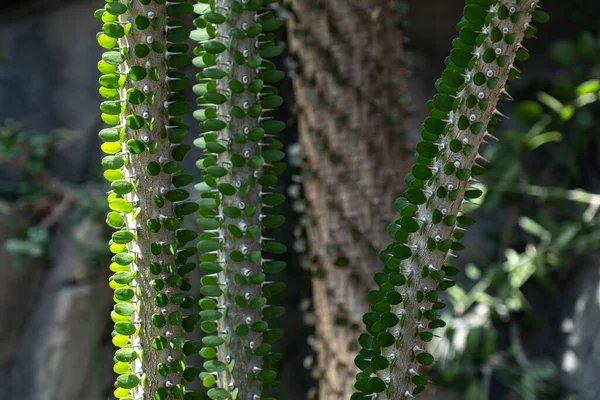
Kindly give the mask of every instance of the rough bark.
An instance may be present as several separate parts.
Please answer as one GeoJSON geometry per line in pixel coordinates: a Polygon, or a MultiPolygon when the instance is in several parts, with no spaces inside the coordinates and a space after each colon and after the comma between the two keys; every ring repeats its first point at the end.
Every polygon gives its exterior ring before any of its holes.
{"type": "Polygon", "coordinates": [[[319,399],[349,399],[357,370],[353,362],[357,350],[357,338],[363,329],[361,317],[368,308],[366,294],[372,283],[372,275],[379,266],[378,250],[387,244],[386,226],[394,220],[393,204],[403,185],[403,178],[413,160],[411,147],[406,138],[408,98],[405,88],[405,63],[402,28],[403,10],[397,1],[381,0],[358,1],[342,0],[324,0],[314,1],[292,0],[288,3],[296,16],[288,22],[291,53],[298,59],[298,70],[293,79],[298,115],[300,140],[305,158],[304,190],[310,218],[307,234],[313,265],[314,278],[312,283],[316,325],[318,364],[320,382],[319,399]]]}

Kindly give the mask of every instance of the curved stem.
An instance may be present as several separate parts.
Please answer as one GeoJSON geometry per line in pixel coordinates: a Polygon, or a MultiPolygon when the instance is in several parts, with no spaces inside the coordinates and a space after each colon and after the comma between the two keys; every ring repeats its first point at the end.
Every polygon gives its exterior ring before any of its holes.
{"type": "Polygon", "coordinates": [[[426,343],[433,338],[432,330],[446,325],[436,313],[446,305],[438,300],[437,288],[444,290],[455,284],[449,277],[458,271],[448,264],[454,252],[464,248],[458,241],[463,237],[465,227],[475,222],[461,212],[463,202],[481,196],[481,191],[469,185],[484,171],[479,164],[479,148],[489,134],[490,125],[502,115],[495,108],[505,91],[507,80],[518,73],[512,62],[525,51],[520,44],[526,33],[531,34],[530,22],[538,0],[480,0],[469,3],[464,10],[464,17],[458,25],[460,38],[453,42],[453,49],[447,61],[447,69],[436,85],[440,93],[427,105],[431,113],[422,126],[423,141],[417,145],[417,162],[407,177],[409,188],[396,203],[400,218],[388,227],[388,232],[396,241],[381,252],[380,257],[385,262],[385,269],[374,276],[379,289],[368,294],[373,306],[363,319],[367,326],[368,334],[361,336],[362,350],[356,361],[361,371],[356,386],[361,392],[354,395],[353,399],[384,393],[386,399],[412,398],[424,389],[428,378],[419,374],[419,366],[432,364],[433,358],[425,349],[426,343]]]}

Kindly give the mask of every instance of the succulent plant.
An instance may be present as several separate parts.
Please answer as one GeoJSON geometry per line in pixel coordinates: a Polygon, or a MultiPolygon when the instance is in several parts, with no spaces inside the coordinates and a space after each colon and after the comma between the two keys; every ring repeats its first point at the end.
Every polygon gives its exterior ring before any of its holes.
{"type": "Polygon", "coordinates": [[[532,17],[541,22],[547,20],[547,14],[537,9],[538,0],[467,0],[463,17],[457,26],[459,37],[453,41],[453,48],[446,62],[446,68],[436,85],[438,92],[427,105],[430,112],[421,129],[422,141],[416,145],[416,162],[406,180],[408,187],[395,204],[400,217],[388,227],[388,233],[395,240],[379,253],[385,268],[373,276],[378,288],[367,293],[372,309],[362,317],[368,331],[358,339],[362,349],[354,361],[360,369],[352,399],[377,398],[397,399],[414,397],[424,389],[429,378],[419,373],[419,366],[432,364],[433,356],[424,349],[434,335],[432,330],[446,325],[437,314],[446,305],[440,300],[437,289],[444,290],[455,284],[450,278],[459,271],[448,263],[454,252],[464,249],[460,242],[466,228],[475,221],[463,213],[462,204],[480,196],[482,192],[471,185],[484,170],[479,164],[479,147],[488,138],[492,138],[493,125],[501,115],[496,108],[498,100],[510,97],[506,91],[507,80],[516,78],[521,72],[514,66],[515,57],[521,60],[527,59],[527,50],[520,44],[524,37],[532,37],[536,30],[530,23],[532,17]]]}
{"type": "Polygon", "coordinates": [[[204,133],[194,142],[206,155],[196,164],[202,169],[204,180],[195,186],[200,192],[200,216],[198,223],[202,230],[199,243],[202,276],[201,327],[206,334],[200,354],[205,358],[204,372],[200,375],[211,399],[266,399],[263,394],[276,386],[274,365],[281,355],[272,351],[271,343],[283,334],[280,329],[270,329],[266,320],[283,315],[284,308],[272,305],[273,298],[284,289],[284,284],[266,281],[266,274],[281,271],[285,266],[285,262],[266,259],[266,254],[280,254],[286,250],[284,245],[263,235],[285,222],[277,207],[284,202],[284,196],[273,191],[279,173],[284,170],[282,143],[274,137],[285,128],[285,123],[268,115],[284,101],[271,84],[283,79],[283,73],[265,58],[279,55],[282,49],[274,44],[274,31],[283,23],[264,7],[276,1],[272,0],[198,0],[194,10],[198,14],[192,38],[199,42],[193,63],[200,68],[193,91],[199,96],[197,102],[200,108],[193,113],[204,133]]]}
{"type": "MultiPolygon", "coordinates": [[[[108,225],[116,230],[109,243],[112,254],[110,286],[114,289],[113,342],[119,349],[115,356],[115,398],[133,400],[180,398],[191,400],[202,398],[204,391],[186,391],[187,384],[199,376],[212,400],[239,399],[249,400],[270,399],[266,393],[277,386],[275,364],[281,357],[270,345],[284,333],[269,326],[268,320],[281,316],[285,310],[273,304],[284,283],[267,281],[267,274],[281,272],[286,263],[265,257],[285,252],[286,246],[267,236],[285,221],[278,210],[285,197],[273,190],[284,167],[283,144],[275,138],[286,124],[273,118],[273,111],[284,102],[273,85],[285,76],[267,58],[281,54],[272,32],[283,24],[268,7],[278,0],[199,0],[193,5],[184,0],[108,0],[94,15],[104,25],[96,40],[106,50],[99,64],[102,120],[111,127],[101,130],[104,176],[110,183],[108,225]],[[191,110],[180,92],[190,81],[179,69],[191,63],[200,69],[194,89],[199,107],[194,113],[203,132],[193,143],[205,153],[197,163],[204,180],[196,185],[201,197],[196,203],[188,202],[189,194],[184,188],[195,180],[177,165],[192,148],[183,142],[189,129],[180,118],[191,110]],[[197,268],[189,259],[199,252],[201,265],[200,314],[193,313],[192,283],[186,276],[197,268]],[[197,232],[183,227],[184,216],[198,212],[201,231],[197,247],[185,247],[199,238],[197,232]],[[186,336],[199,322],[205,335],[199,343],[186,336]],[[189,365],[185,357],[198,354],[204,359],[203,370],[189,365]],[[192,33],[183,19],[194,11],[197,15],[192,33]],[[191,56],[184,42],[190,36],[199,43],[191,56]]],[[[368,331],[358,339],[362,349],[354,361],[360,370],[352,398],[412,398],[423,390],[428,379],[419,373],[419,366],[432,364],[433,358],[423,347],[434,337],[431,330],[445,325],[436,312],[445,307],[437,292],[455,284],[449,277],[459,273],[447,260],[464,247],[459,242],[472,219],[464,214],[463,203],[482,195],[472,183],[483,171],[478,152],[501,115],[495,107],[499,99],[508,97],[506,82],[521,74],[512,62],[528,58],[521,41],[535,33],[531,18],[544,23],[548,15],[538,9],[537,0],[468,0],[443,76],[436,84],[439,93],[428,103],[429,115],[422,126],[423,141],[417,144],[416,162],[406,180],[408,188],[395,204],[400,217],[387,228],[394,241],[379,254],[385,269],[374,276],[379,289],[368,292],[371,310],[362,317],[368,331]]]]}
{"type": "MultiPolygon", "coordinates": [[[[112,185],[107,199],[111,211],[107,217],[107,224],[116,230],[110,242],[110,250],[114,254],[110,268],[114,273],[110,279],[116,304],[111,316],[114,323],[113,342],[119,349],[116,353],[114,371],[119,374],[114,395],[120,399],[153,399],[184,398],[187,383],[197,377],[201,370],[187,365],[186,356],[198,352],[200,344],[186,340],[185,333],[193,331],[200,318],[197,314],[186,315],[185,310],[192,307],[194,300],[188,293],[192,286],[186,275],[196,269],[196,264],[188,261],[198,250],[194,247],[184,247],[198,237],[195,231],[182,228],[181,223],[185,215],[197,212],[198,205],[187,201],[189,193],[183,188],[194,180],[177,165],[192,146],[181,144],[189,128],[181,122],[181,117],[191,109],[178,92],[189,84],[189,79],[177,69],[190,63],[192,58],[184,42],[190,34],[185,22],[179,19],[192,12],[192,5],[184,1],[163,0],[107,1],[104,8],[95,12],[95,17],[104,24],[97,37],[98,43],[107,50],[99,63],[101,94],[107,101],[101,102],[102,120],[111,127],[99,131],[103,151],[108,154],[102,161],[104,176],[112,185]]],[[[186,398],[196,398],[193,392],[186,398]]]]}

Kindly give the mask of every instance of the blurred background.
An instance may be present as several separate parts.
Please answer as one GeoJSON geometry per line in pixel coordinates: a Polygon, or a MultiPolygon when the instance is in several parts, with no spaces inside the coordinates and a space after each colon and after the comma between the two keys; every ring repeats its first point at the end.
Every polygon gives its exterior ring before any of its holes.
{"type": "MultiPolygon", "coordinates": [[[[486,146],[483,154],[491,163],[480,185],[486,196],[472,208],[476,223],[463,240],[466,247],[454,264],[461,270],[456,286],[447,291],[446,328],[431,345],[437,361],[431,372],[434,383],[421,398],[482,400],[487,399],[600,399],[600,250],[600,3],[587,0],[545,0],[540,3],[552,20],[539,28],[538,39],[525,42],[530,54],[522,77],[509,90],[515,101],[498,106],[508,117],[494,133],[502,140],[486,146]]],[[[352,362],[373,271],[378,270],[377,250],[387,243],[385,229],[394,218],[393,201],[401,193],[421,124],[455,32],[464,2],[460,0],[401,1],[389,0],[288,0],[276,11],[289,22],[278,34],[287,52],[276,61],[289,75],[280,85],[285,101],[279,116],[289,123],[282,136],[290,164],[278,188],[289,195],[286,225],[278,233],[288,247],[288,269],[278,277],[289,287],[282,299],[288,313],[281,321],[287,335],[279,344],[282,351],[280,399],[346,399],[355,373],[352,362]]],[[[0,398],[27,400],[98,400],[111,398],[113,383],[110,309],[108,229],[105,225],[107,183],[102,180],[100,142],[96,133],[104,126],[100,119],[97,64],[102,52],[94,37],[100,28],[92,13],[105,4],[102,0],[30,0],[26,2],[0,2],[0,356],[0,398]]],[[[194,155],[189,155],[186,168],[196,174],[194,155]]]]}

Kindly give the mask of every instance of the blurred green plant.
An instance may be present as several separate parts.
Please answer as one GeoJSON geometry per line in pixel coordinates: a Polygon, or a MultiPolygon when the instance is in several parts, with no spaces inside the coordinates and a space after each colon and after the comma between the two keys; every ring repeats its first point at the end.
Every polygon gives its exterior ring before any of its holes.
{"type": "Polygon", "coordinates": [[[48,251],[49,241],[49,235],[46,229],[34,226],[32,226],[25,229],[22,235],[23,237],[8,239],[4,244],[6,250],[13,255],[13,266],[20,267],[24,266],[28,258],[39,258],[46,255],[48,251]]]}
{"type": "Polygon", "coordinates": [[[13,255],[13,264],[20,268],[31,258],[41,258],[48,254],[50,236],[48,231],[58,220],[58,216],[74,202],[75,197],[71,191],[58,180],[48,173],[51,156],[58,150],[68,145],[71,134],[65,130],[58,130],[48,133],[32,133],[23,130],[21,124],[9,119],[0,129],[0,165],[3,171],[3,183],[0,187],[1,214],[9,215],[13,210],[13,206],[28,211],[24,214],[34,217],[18,228],[18,236],[7,240],[4,244],[5,249],[13,255]],[[38,223],[31,224],[35,219],[39,219],[38,223]],[[56,198],[60,199],[57,203],[56,198]]]}
{"type": "Polygon", "coordinates": [[[0,163],[4,170],[3,174],[11,175],[19,179],[3,179],[3,183],[0,187],[0,198],[12,200],[16,198],[25,199],[30,201],[43,198],[46,194],[45,186],[39,186],[39,181],[46,173],[51,156],[58,144],[68,138],[68,131],[56,131],[49,133],[33,133],[24,131],[20,123],[9,119],[0,129],[0,163]]]}
{"type": "MultiPolygon", "coordinates": [[[[68,149],[77,140],[77,136],[71,131],[60,129],[45,133],[30,132],[23,129],[19,122],[9,119],[0,129],[0,166],[2,170],[2,185],[0,185],[0,215],[8,216],[17,209],[28,218],[18,220],[17,236],[4,241],[4,247],[12,256],[12,264],[17,267],[22,267],[31,259],[43,258],[49,255],[51,236],[50,232],[63,218],[68,213],[76,222],[87,218],[96,219],[101,215],[104,206],[100,201],[100,194],[88,189],[80,190],[65,183],[51,173],[51,165],[53,157],[68,149]]],[[[97,256],[97,249],[92,243],[86,250],[91,258],[97,256]]]]}

